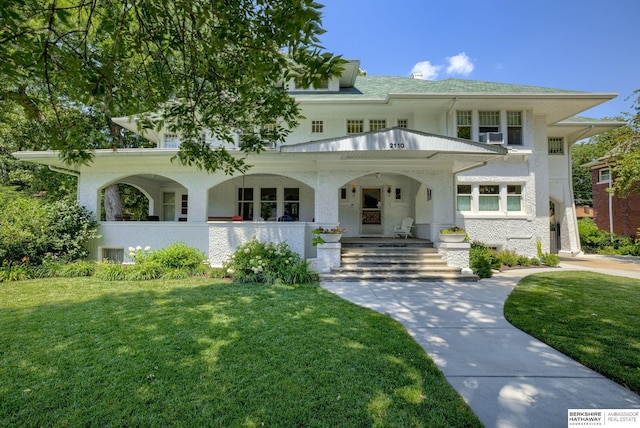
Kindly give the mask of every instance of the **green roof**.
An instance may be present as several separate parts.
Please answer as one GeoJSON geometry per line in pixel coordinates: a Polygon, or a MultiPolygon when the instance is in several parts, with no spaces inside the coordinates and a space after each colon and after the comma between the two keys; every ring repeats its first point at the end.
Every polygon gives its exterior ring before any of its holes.
{"type": "Polygon", "coordinates": [[[297,98],[360,99],[386,99],[389,93],[400,94],[423,94],[427,95],[448,94],[537,94],[586,94],[586,92],[580,91],[565,90],[543,87],[460,79],[451,78],[434,81],[404,77],[384,76],[358,76],[353,87],[341,88],[340,92],[310,92],[291,93],[297,98]]]}

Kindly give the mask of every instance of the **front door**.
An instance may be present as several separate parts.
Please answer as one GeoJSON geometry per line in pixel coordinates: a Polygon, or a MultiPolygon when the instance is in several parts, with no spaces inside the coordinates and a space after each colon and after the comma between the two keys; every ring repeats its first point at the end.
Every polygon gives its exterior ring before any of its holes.
{"type": "Polygon", "coordinates": [[[383,235],[382,218],[382,213],[381,190],[380,188],[362,188],[361,215],[361,235],[383,235]]]}

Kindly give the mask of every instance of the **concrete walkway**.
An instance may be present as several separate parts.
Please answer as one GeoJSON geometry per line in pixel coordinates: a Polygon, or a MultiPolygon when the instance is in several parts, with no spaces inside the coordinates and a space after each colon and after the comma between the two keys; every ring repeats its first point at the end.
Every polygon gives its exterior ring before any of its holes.
{"type": "MultiPolygon", "coordinates": [[[[640,409],[640,396],[590,370],[509,324],[503,317],[503,303],[521,278],[529,274],[544,271],[540,268],[508,271],[477,282],[373,283],[361,282],[323,283],[322,286],[347,300],[391,316],[402,323],[443,372],[449,382],[469,404],[486,427],[566,427],[568,409],[640,409]]],[[[616,265],[594,266],[583,262],[562,261],[563,269],[604,270],[616,270],[616,265]]],[[[640,278],[640,265],[631,264],[630,271],[637,269],[640,278]]]]}

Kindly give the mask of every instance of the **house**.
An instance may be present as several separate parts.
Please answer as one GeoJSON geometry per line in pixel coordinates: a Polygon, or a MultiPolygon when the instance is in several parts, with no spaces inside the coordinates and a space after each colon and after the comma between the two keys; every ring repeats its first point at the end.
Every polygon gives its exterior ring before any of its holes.
{"type": "Polygon", "coordinates": [[[576,216],[578,220],[584,219],[585,218],[589,218],[593,219],[594,217],[594,211],[592,207],[588,205],[576,205],[576,216]]]}
{"type": "MultiPolygon", "coordinates": [[[[40,163],[78,177],[78,200],[100,219],[101,192],[111,183],[126,183],[139,189],[149,198],[149,215],[161,221],[129,222],[101,222],[101,238],[93,250],[93,258],[121,258],[129,246],[161,247],[180,240],[205,252],[213,266],[220,265],[239,244],[255,236],[261,240],[287,241],[292,249],[308,259],[317,259],[319,250],[311,244],[311,230],[318,226],[332,227],[338,224],[347,229],[346,237],[391,237],[404,218],[414,218],[413,236],[440,244],[438,233],[443,228],[455,225],[465,228],[470,238],[497,248],[513,250],[522,255],[536,257],[538,240],[544,250],[576,255],[580,250],[571,182],[570,149],[574,142],[617,127],[622,124],[574,116],[617,96],[611,93],[594,93],[529,86],[454,79],[430,81],[406,77],[358,76],[359,61],[348,61],[342,76],[328,80],[319,88],[298,88],[293,80],[287,83],[290,93],[299,102],[304,119],[285,142],[248,159],[253,166],[246,175],[228,176],[221,172],[210,174],[169,161],[178,149],[179,136],[163,131],[145,134],[157,147],[140,149],[96,150],[92,165],[63,166],[55,152],[19,152],[14,155],[24,161],[40,163]],[[561,248],[550,248],[550,200],[555,206],[555,218],[560,224],[561,248]],[[239,216],[244,221],[231,221],[232,216],[239,216]]],[[[234,156],[245,156],[233,145],[204,136],[212,145],[225,145],[234,156]]],[[[120,125],[137,133],[134,116],[115,119],[120,125]]]]}
{"type": "Polygon", "coordinates": [[[592,177],[592,194],[594,209],[594,221],[599,229],[622,236],[637,237],[640,226],[640,194],[631,194],[626,198],[622,198],[616,193],[608,191],[616,177],[613,177],[611,165],[615,159],[615,149],[598,159],[583,165],[583,166],[591,169],[592,177]]]}

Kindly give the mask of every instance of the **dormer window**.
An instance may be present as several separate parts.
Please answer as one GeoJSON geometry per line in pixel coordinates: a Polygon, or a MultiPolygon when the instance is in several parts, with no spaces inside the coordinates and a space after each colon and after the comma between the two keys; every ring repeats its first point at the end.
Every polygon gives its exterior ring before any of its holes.
{"type": "Polygon", "coordinates": [[[310,86],[306,86],[302,83],[302,79],[298,78],[295,78],[290,86],[290,91],[326,91],[330,89],[330,83],[329,79],[321,79],[317,86],[316,85],[310,86]]]}

